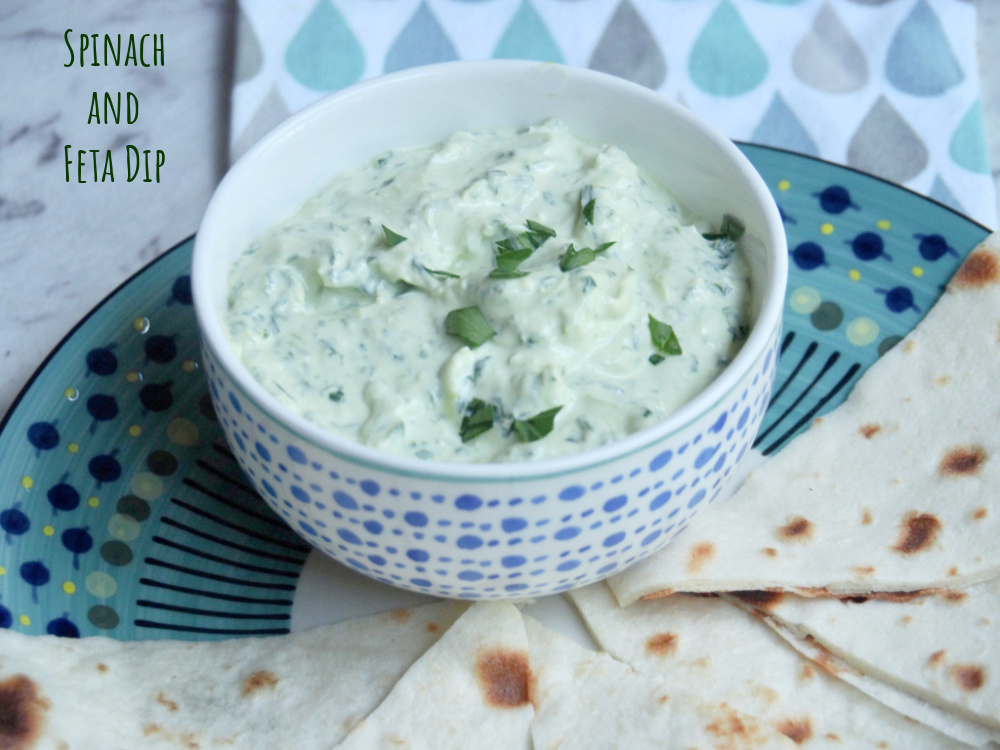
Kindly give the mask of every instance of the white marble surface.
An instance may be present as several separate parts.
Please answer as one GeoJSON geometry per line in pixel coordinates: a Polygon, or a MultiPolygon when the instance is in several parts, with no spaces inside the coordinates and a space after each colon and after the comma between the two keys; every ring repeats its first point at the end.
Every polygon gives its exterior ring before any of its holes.
{"type": "MultiPolygon", "coordinates": [[[[224,173],[235,0],[0,0],[0,415],[6,411],[38,365],[74,324],[119,284],[153,258],[194,232],[214,186],[224,173]],[[165,151],[168,161],[160,184],[125,183],[116,170],[116,184],[66,184],[63,147],[122,150],[125,143],[165,151]],[[70,27],[75,33],[162,33],[166,37],[164,68],[64,67],[69,57],[62,34],[70,27]],[[87,126],[91,91],[133,91],[140,101],[139,119],[134,125],[87,126]]],[[[1000,0],[974,0],[979,13],[979,53],[985,121],[994,176],[1000,194],[1000,44],[1000,0]]]]}

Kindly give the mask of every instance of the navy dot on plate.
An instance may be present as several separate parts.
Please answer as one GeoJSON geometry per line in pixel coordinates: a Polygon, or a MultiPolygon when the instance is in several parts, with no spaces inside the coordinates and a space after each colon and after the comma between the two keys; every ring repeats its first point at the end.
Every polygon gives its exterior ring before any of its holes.
{"type": "Polygon", "coordinates": [[[560,500],[569,501],[575,500],[585,494],[586,490],[582,485],[572,485],[561,490],[558,496],[560,500]]]}
{"type": "Polygon", "coordinates": [[[424,513],[412,511],[404,514],[404,520],[410,525],[418,528],[426,526],[428,522],[428,518],[424,513]]]}
{"type": "Polygon", "coordinates": [[[0,512],[0,526],[7,534],[19,535],[27,532],[30,527],[30,520],[28,516],[17,508],[13,508],[0,512]]]}
{"type": "Polygon", "coordinates": [[[30,561],[22,564],[20,568],[20,574],[22,579],[28,584],[32,586],[41,586],[47,584],[51,577],[48,569],[41,561],[30,561]]]}
{"type": "Polygon", "coordinates": [[[193,305],[193,298],[191,288],[191,279],[190,275],[181,275],[175,280],[171,290],[171,299],[182,304],[189,305],[193,305]]]}
{"type": "Polygon", "coordinates": [[[342,507],[349,510],[357,510],[359,506],[352,496],[342,491],[338,490],[333,493],[332,497],[337,504],[342,507]]]}
{"type": "Polygon", "coordinates": [[[80,632],[78,628],[72,621],[65,617],[50,620],[46,627],[46,633],[53,636],[68,638],[80,638],[80,632]]]}
{"type": "Polygon", "coordinates": [[[117,370],[118,364],[117,358],[109,348],[96,348],[89,351],[86,357],[86,363],[89,371],[100,376],[105,376],[113,374],[117,370]]]}
{"type": "Polygon", "coordinates": [[[798,268],[805,271],[813,270],[821,266],[826,265],[825,253],[822,247],[814,242],[807,241],[800,244],[793,249],[791,253],[793,261],[798,268]]]}
{"type": "Polygon", "coordinates": [[[604,503],[603,508],[605,512],[611,513],[616,511],[623,507],[627,502],[627,495],[620,495],[610,499],[604,503]]]}
{"type": "Polygon", "coordinates": [[[455,499],[455,507],[461,510],[470,511],[478,509],[483,503],[482,499],[477,496],[469,494],[464,494],[455,499]]]}
{"type": "Polygon", "coordinates": [[[117,480],[121,476],[122,468],[119,462],[112,455],[98,455],[91,459],[88,465],[88,469],[93,478],[99,482],[109,482],[117,480]]]}
{"type": "Polygon", "coordinates": [[[508,533],[513,533],[522,530],[528,526],[527,520],[520,518],[508,518],[501,521],[501,528],[508,533]]]}
{"type": "Polygon", "coordinates": [[[86,406],[88,412],[92,418],[98,421],[108,421],[113,419],[119,414],[119,408],[115,397],[107,394],[94,394],[88,398],[86,406]]]}
{"type": "Polygon", "coordinates": [[[153,362],[163,364],[173,361],[177,355],[177,348],[176,344],[172,338],[164,335],[153,335],[146,339],[144,343],[144,351],[148,359],[153,362]]]}
{"type": "Polygon", "coordinates": [[[55,448],[59,442],[59,433],[54,424],[46,422],[36,422],[29,426],[27,433],[27,437],[30,444],[39,450],[49,450],[55,448]]]}
{"type": "Polygon", "coordinates": [[[80,503],[81,497],[78,491],[72,486],[66,483],[59,483],[48,490],[47,497],[54,510],[62,510],[67,511],[75,509],[80,503]]]}
{"type": "Polygon", "coordinates": [[[159,384],[151,383],[142,387],[139,394],[140,401],[144,408],[152,412],[160,412],[168,410],[173,404],[173,398],[168,384],[159,384]]]}

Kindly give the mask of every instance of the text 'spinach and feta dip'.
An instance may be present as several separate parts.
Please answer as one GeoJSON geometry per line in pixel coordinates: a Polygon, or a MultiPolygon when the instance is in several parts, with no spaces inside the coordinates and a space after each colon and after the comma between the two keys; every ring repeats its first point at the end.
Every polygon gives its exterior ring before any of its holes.
{"type": "Polygon", "coordinates": [[[704,388],[728,363],[747,335],[750,296],[748,267],[734,241],[743,230],[732,217],[710,217],[715,227],[687,225],[676,203],[662,187],[647,178],[619,147],[584,143],[557,120],[534,127],[490,132],[460,132],[435,146],[391,152],[337,177],[291,218],[254,240],[231,270],[228,321],[231,343],[255,378],[289,408],[336,434],[389,452],[448,462],[532,461],[599,446],[662,420],[704,388]]]}

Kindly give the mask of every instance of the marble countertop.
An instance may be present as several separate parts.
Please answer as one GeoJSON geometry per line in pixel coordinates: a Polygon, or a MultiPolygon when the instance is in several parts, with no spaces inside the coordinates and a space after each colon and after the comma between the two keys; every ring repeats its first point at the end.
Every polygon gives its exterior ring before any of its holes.
{"type": "MultiPolygon", "coordinates": [[[[71,328],[112,290],[158,255],[195,232],[211,193],[226,168],[232,51],[236,14],[235,0],[88,0],[87,4],[65,0],[5,0],[0,6],[0,68],[3,72],[0,103],[0,414],[5,413],[34,371],[71,328]],[[123,144],[164,152],[168,160],[161,182],[66,183],[64,149],[67,144],[75,149],[120,149],[123,144]],[[69,55],[63,37],[66,28],[79,33],[164,33],[166,67],[64,67],[69,55]],[[87,126],[91,91],[133,91],[140,105],[139,117],[133,125],[87,126]]],[[[1000,1],[973,0],[978,12],[978,46],[984,118],[994,179],[1000,195],[1000,46],[988,42],[1000,38],[1000,1]]]]}

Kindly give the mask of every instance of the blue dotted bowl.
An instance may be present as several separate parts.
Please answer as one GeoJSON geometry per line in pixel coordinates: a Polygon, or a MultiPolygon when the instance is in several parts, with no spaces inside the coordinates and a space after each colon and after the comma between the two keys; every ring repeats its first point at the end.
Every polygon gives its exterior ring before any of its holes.
{"type": "Polygon", "coordinates": [[[197,236],[192,265],[192,290],[212,399],[221,425],[238,463],[264,499],[305,540],[332,557],[383,583],[438,596],[460,598],[524,598],[559,592],[599,580],[664,547],[699,511],[721,495],[755,439],[766,409],[776,368],[787,270],[787,251],[780,213],[763,180],[734,145],[683,108],[642,87],[594,71],[520,61],[482,61],[429,66],[371,80],[327,98],[297,114],[258,143],[233,167],[214,195],[197,236]],[[448,464],[392,455],[330,435],[283,406],[252,378],[228,344],[224,329],[227,267],[254,236],[293,212],[335,174],[385,150],[435,142],[460,129],[524,125],[557,116],[584,138],[617,144],[666,185],[693,215],[717,217],[730,212],[746,222],[754,291],[754,328],[738,356],[708,388],[662,423],[597,449],[537,462],[501,464],[448,464]]]}

